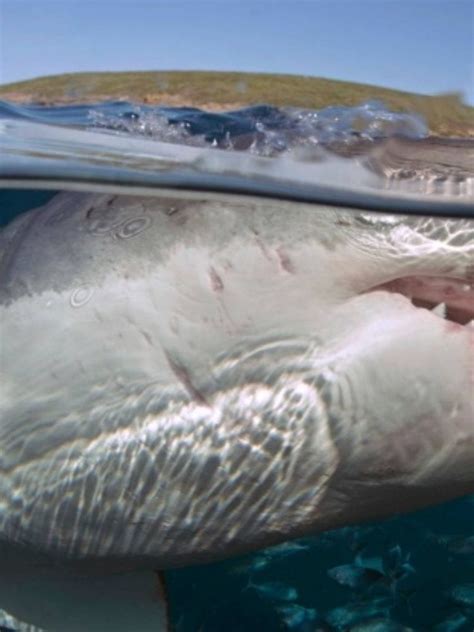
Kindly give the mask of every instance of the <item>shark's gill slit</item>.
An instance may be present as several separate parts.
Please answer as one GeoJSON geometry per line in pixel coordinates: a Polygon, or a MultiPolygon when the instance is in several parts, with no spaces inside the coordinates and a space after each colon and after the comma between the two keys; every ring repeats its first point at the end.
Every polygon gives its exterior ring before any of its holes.
{"type": "Polygon", "coordinates": [[[372,290],[381,290],[401,294],[409,298],[413,305],[418,308],[428,309],[440,317],[458,324],[474,326],[474,285],[455,278],[428,276],[408,276],[398,278],[372,288],[372,290]]]}

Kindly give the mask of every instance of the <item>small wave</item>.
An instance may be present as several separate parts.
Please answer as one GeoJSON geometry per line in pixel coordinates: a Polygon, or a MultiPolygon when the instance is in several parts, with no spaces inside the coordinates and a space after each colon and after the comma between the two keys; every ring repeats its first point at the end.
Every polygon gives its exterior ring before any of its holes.
{"type": "Polygon", "coordinates": [[[415,114],[396,113],[389,110],[380,102],[370,101],[354,107],[334,106],[318,110],[260,105],[222,113],[205,112],[196,108],[169,108],[131,105],[124,103],[92,108],[88,114],[89,127],[145,136],[163,141],[196,146],[211,146],[229,150],[246,151],[256,155],[267,156],[294,152],[301,148],[321,146],[332,149],[337,146],[338,150],[352,148],[364,141],[370,142],[397,135],[408,138],[425,138],[428,134],[428,128],[423,118],[415,114]]]}
{"type": "Polygon", "coordinates": [[[422,117],[416,114],[397,113],[389,110],[379,101],[369,101],[353,107],[333,106],[318,110],[289,107],[280,108],[268,105],[258,105],[227,112],[208,112],[192,107],[156,107],[119,101],[85,105],[45,106],[33,105],[15,105],[0,101],[0,117],[33,120],[38,122],[129,134],[135,136],[144,136],[157,140],[197,146],[211,146],[230,150],[247,151],[257,155],[270,156],[287,152],[293,152],[300,147],[323,145],[330,148],[333,144],[353,146],[363,141],[375,141],[395,135],[413,139],[427,137],[428,127],[422,117]]]}

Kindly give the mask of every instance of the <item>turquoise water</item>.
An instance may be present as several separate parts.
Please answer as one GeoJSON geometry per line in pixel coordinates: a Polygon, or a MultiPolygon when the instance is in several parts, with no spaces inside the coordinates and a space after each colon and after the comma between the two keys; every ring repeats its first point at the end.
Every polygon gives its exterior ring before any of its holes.
{"type": "MultiPolygon", "coordinates": [[[[474,628],[474,496],[378,523],[344,528],[301,541],[293,545],[209,565],[169,571],[165,575],[173,622],[177,632],[245,632],[293,630],[298,632],[361,630],[382,632],[411,629],[421,632],[472,632],[474,628]]],[[[190,108],[147,108],[118,103],[94,107],[84,106],[57,108],[17,108],[5,103],[1,112],[5,121],[27,121],[54,126],[69,133],[88,130],[107,138],[144,138],[189,147],[220,147],[232,155],[237,152],[267,158],[290,153],[303,146],[341,154],[341,143],[346,153],[358,154],[361,141],[370,145],[396,133],[412,139],[423,139],[427,132],[423,122],[417,117],[394,115],[375,103],[356,109],[330,108],[322,113],[280,110],[266,106],[228,115],[213,115],[190,108]],[[352,124],[361,117],[366,125],[355,132],[352,124]]],[[[0,225],[6,225],[19,214],[47,202],[59,190],[35,189],[35,173],[39,182],[46,172],[52,180],[62,180],[67,176],[53,155],[59,146],[51,141],[43,147],[44,156],[23,154],[21,164],[14,161],[2,165],[2,178],[14,179],[17,165],[19,177],[29,173],[29,188],[5,188],[0,191],[0,225]]],[[[84,163],[80,181],[84,187],[97,181],[84,163]]],[[[457,214],[468,207],[461,195],[461,205],[451,198],[446,198],[446,209],[451,202],[457,214]]],[[[121,185],[121,173],[113,163],[115,183],[121,185]]],[[[400,210],[409,210],[402,198],[400,210]]],[[[316,164],[321,156],[312,155],[316,164]]]]}
{"type": "MultiPolygon", "coordinates": [[[[342,529],[323,534],[305,542],[308,548],[282,557],[278,556],[261,570],[251,573],[256,583],[279,581],[298,590],[297,604],[316,611],[315,621],[303,621],[292,626],[284,623],[284,615],[279,611],[282,601],[262,597],[258,592],[244,589],[249,579],[246,565],[251,566],[258,554],[243,559],[227,561],[209,566],[168,572],[167,577],[174,617],[180,630],[229,630],[233,632],[249,630],[345,630],[363,622],[368,626],[372,619],[381,619],[417,630],[459,630],[472,632],[474,624],[474,604],[459,604],[452,592],[456,587],[474,582],[474,498],[467,498],[416,513],[365,526],[342,529]],[[390,550],[399,546],[405,558],[408,554],[413,571],[392,586],[371,584],[355,590],[340,584],[328,575],[329,570],[340,565],[352,564],[358,553],[364,558],[384,559],[390,550]],[[371,606],[374,615],[365,615],[371,606]]],[[[393,629],[387,625],[380,630],[393,629]]]]}

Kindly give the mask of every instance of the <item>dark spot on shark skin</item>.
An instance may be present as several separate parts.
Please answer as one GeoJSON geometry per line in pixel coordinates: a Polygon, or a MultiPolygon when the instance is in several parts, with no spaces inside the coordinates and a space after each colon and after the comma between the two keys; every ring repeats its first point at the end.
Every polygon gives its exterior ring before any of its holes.
{"type": "Polygon", "coordinates": [[[173,199],[164,199],[163,201],[165,204],[162,210],[167,217],[175,224],[179,226],[184,225],[188,219],[188,215],[186,211],[189,207],[189,201],[185,200],[173,199]]]}
{"type": "Polygon", "coordinates": [[[212,290],[215,292],[220,292],[224,289],[224,285],[221,277],[213,267],[211,267],[209,271],[209,275],[211,283],[212,290]]]}
{"type": "Polygon", "coordinates": [[[285,249],[281,246],[276,248],[276,252],[281,268],[290,274],[294,274],[295,270],[294,265],[285,249]]]}

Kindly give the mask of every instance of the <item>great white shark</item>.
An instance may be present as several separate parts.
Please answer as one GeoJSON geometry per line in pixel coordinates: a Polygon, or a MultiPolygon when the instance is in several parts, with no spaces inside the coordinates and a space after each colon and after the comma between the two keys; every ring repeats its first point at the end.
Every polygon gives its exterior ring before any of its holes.
{"type": "Polygon", "coordinates": [[[273,199],[169,190],[150,196],[61,193],[46,205],[19,216],[0,233],[0,605],[20,619],[58,632],[167,629],[166,599],[155,570],[215,560],[331,528],[378,518],[474,492],[474,220],[394,215],[273,199]]]}

